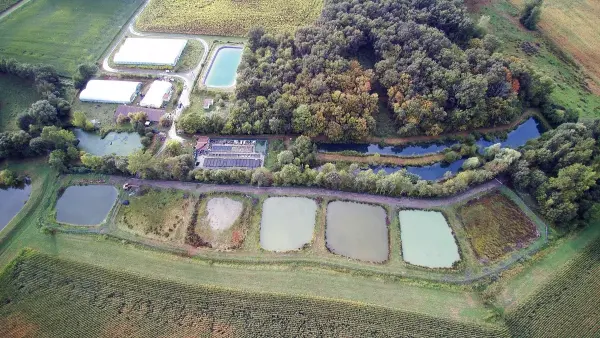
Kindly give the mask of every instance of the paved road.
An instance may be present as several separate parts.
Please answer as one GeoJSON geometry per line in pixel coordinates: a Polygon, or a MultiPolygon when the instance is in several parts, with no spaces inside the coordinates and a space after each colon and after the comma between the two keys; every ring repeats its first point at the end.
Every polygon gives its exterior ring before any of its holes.
{"type": "MultiPolygon", "coordinates": [[[[209,48],[208,43],[204,40],[195,35],[181,34],[155,33],[146,33],[138,32],[135,28],[135,23],[138,17],[148,4],[148,1],[141,6],[125,25],[115,39],[112,45],[108,48],[103,57],[102,69],[107,72],[112,73],[143,75],[150,75],[157,77],[177,78],[183,81],[184,87],[179,99],[177,106],[174,112],[173,120],[176,121],[184,110],[190,105],[190,95],[196,79],[200,74],[202,67],[208,56],[209,48]],[[143,37],[166,38],[176,38],[195,39],[203,45],[204,52],[198,64],[192,69],[186,72],[178,73],[168,73],[163,70],[156,70],[133,68],[121,68],[117,69],[113,68],[109,65],[109,59],[115,50],[121,43],[127,34],[143,37]]],[[[175,123],[173,123],[168,133],[168,138],[177,140],[182,143],[183,139],[177,135],[175,123]]],[[[160,151],[164,148],[165,142],[160,151]]]]}
{"type": "MultiPolygon", "coordinates": [[[[360,202],[381,204],[400,207],[411,208],[430,208],[448,206],[471,198],[475,195],[495,189],[504,184],[498,180],[493,180],[474,187],[462,193],[447,197],[441,198],[416,198],[402,197],[398,198],[385,196],[323,189],[319,188],[295,187],[260,187],[240,185],[230,185],[200,184],[196,183],[175,181],[145,180],[132,178],[125,181],[134,185],[147,185],[162,188],[172,188],[203,193],[216,192],[231,192],[249,194],[294,195],[299,196],[318,196],[352,200],[360,202]]],[[[113,179],[119,182],[124,181],[123,177],[114,176],[113,179]]]]}

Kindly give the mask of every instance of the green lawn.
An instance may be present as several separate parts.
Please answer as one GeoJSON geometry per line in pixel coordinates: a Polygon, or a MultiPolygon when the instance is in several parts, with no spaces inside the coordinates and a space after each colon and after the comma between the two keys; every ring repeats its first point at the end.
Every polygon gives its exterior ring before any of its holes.
{"type": "Polygon", "coordinates": [[[0,131],[13,130],[17,130],[18,128],[16,121],[17,116],[27,110],[31,104],[38,100],[39,96],[33,87],[33,83],[24,80],[12,75],[0,74],[0,131]]]}
{"type": "Polygon", "coordinates": [[[6,57],[13,57],[19,61],[37,64],[41,63],[55,65],[62,75],[70,75],[75,69],[77,65],[86,62],[95,62],[99,59],[121,28],[128,20],[143,0],[106,0],[102,1],[86,0],[35,0],[26,4],[0,22],[0,54],[6,57]]]}
{"type": "Polygon", "coordinates": [[[496,0],[482,7],[476,17],[482,14],[490,17],[490,27],[489,32],[497,36],[503,41],[502,52],[507,55],[519,57],[535,67],[539,71],[553,78],[557,86],[552,96],[555,101],[563,106],[575,109],[582,109],[582,117],[600,117],[600,96],[594,95],[586,88],[585,75],[568,54],[539,32],[528,31],[518,24],[519,10],[506,0],[496,0]],[[522,48],[524,41],[532,44],[537,51],[531,55],[527,55],[522,48]]]}

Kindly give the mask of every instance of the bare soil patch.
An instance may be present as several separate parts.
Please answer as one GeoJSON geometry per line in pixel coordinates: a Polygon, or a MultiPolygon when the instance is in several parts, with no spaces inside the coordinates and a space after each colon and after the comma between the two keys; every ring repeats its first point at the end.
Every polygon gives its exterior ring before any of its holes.
{"type": "Polygon", "coordinates": [[[21,316],[17,314],[13,314],[5,318],[0,318],[0,337],[9,338],[19,338],[32,337],[36,336],[40,328],[35,324],[28,321],[21,316]]]}
{"type": "Polygon", "coordinates": [[[208,214],[206,219],[213,230],[222,231],[230,228],[239,217],[243,209],[243,203],[229,198],[213,198],[208,201],[207,208],[206,206],[208,214]]]}

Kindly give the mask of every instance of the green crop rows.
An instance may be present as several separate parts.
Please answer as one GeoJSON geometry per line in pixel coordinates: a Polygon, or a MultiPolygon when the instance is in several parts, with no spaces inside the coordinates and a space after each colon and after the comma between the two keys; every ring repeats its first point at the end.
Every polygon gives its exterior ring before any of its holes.
{"type": "Polygon", "coordinates": [[[0,276],[0,318],[11,318],[13,322],[0,324],[0,336],[6,336],[8,330],[15,327],[15,317],[20,325],[34,331],[34,336],[64,337],[127,336],[131,337],[156,336],[174,337],[210,335],[224,337],[477,337],[498,337],[507,336],[506,330],[495,326],[468,324],[356,303],[334,301],[322,299],[242,292],[203,286],[189,286],[172,282],[152,280],[78,263],[61,260],[35,252],[28,251],[18,257],[0,276]]]}
{"type": "Polygon", "coordinates": [[[592,244],[566,268],[544,287],[537,292],[521,306],[507,315],[507,322],[514,337],[600,337],[600,239],[592,244]]]}

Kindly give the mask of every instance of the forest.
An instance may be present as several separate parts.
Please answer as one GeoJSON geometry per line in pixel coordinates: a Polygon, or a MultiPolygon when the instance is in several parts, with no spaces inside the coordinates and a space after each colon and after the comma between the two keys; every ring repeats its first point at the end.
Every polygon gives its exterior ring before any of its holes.
{"type": "Polygon", "coordinates": [[[324,135],[332,141],[362,140],[374,131],[379,100],[383,100],[393,114],[396,130],[401,136],[432,135],[506,124],[521,114],[524,106],[546,106],[553,83],[516,59],[507,58],[495,52],[501,42],[471,21],[461,0],[385,0],[376,2],[355,0],[335,0],[328,2],[318,23],[298,30],[295,34],[270,34],[259,28],[251,31],[239,70],[236,92],[237,101],[222,131],[227,134],[299,133],[311,136],[324,135]]]}

